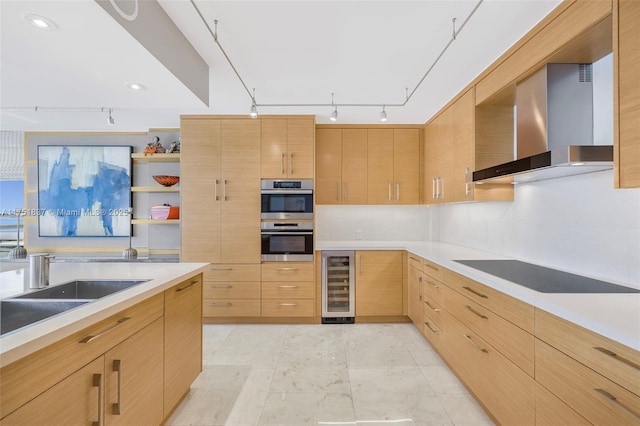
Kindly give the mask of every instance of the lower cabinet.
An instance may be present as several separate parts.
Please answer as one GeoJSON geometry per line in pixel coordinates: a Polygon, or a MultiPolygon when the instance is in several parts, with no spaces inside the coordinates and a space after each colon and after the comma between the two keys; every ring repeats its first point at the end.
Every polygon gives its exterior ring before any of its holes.
{"type": "Polygon", "coordinates": [[[259,317],[261,313],[261,264],[217,264],[212,266],[204,275],[203,300],[203,317],[208,318],[233,317],[259,317]]]}
{"type": "Polygon", "coordinates": [[[186,393],[202,367],[202,276],[196,276],[93,325],[2,368],[0,374],[2,381],[0,388],[0,424],[5,425],[137,425],[158,425],[167,417],[186,393]]]}
{"type": "Polygon", "coordinates": [[[262,284],[262,316],[267,317],[314,317],[314,262],[274,262],[262,264],[261,272],[262,284]]]}
{"type": "Polygon", "coordinates": [[[103,413],[104,383],[104,357],[100,357],[75,372],[8,416],[2,419],[1,423],[5,426],[22,425],[26,426],[41,425],[101,425],[103,413]]]}
{"type": "Polygon", "coordinates": [[[355,301],[356,305],[355,309],[356,317],[371,316],[403,316],[403,251],[368,250],[370,251],[357,251],[355,266],[356,283],[355,288],[356,294],[355,301]]]}

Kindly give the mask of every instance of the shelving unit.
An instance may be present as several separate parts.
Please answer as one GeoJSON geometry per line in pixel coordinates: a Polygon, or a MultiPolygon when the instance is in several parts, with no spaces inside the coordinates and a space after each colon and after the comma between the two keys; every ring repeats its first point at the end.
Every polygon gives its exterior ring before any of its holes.
{"type": "Polygon", "coordinates": [[[164,220],[150,219],[132,219],[131,223],[135,225],[141,225],[145,224],[150,225],[170,225],[179,224],[179,219],[168,219],[164,220]]]}
{"type": "Polygon", "coordinates": [[[175,186],[170,187],[158,186],[157,187],[151,186],[134,186],[132,187],[131,188],[131,192],[170,192],[168,193],[175,192],[180,192],[180,188],[175,186]]]}

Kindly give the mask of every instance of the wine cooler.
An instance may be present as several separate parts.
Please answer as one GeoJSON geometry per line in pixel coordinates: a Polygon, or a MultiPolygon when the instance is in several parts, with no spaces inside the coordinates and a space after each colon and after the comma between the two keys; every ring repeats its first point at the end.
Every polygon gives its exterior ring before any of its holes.
{"type": "Polygon", "coordinates": [[[354,323],[355,313],[355,272],[354,262],[355,256],[354,251],[322,251],[322,324],[349,323],[354,323]]]}

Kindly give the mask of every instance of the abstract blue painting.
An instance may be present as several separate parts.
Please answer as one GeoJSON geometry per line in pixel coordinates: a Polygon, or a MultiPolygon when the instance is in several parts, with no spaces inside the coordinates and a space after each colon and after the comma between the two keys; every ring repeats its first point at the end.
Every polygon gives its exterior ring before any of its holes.
{"type": "Polygon", "coordinates": [[[73,145],[67,146],[39,145],[38,150],[38,207],[37,211],[39,231],[41,237],[121,237],[130,235],[131,201],[131,146],[103,146],[73,145]]]}

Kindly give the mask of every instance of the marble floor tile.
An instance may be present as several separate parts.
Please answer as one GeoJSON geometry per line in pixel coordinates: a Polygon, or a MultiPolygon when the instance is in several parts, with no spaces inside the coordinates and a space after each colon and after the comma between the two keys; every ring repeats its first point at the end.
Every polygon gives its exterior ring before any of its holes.
{"type": "Polygon", "coordinates": [[[355,368],[376,368],[399,367],[418,367],[407,348],[395,337],[383,336],[379,336],[375,338],[365,339],[360,337],[349,340],[346,344],[346,353],[348,366],[350,369],[355,368]]]}
{"type": "Polygon", "coordinates": [[[439,394],[467,394],[468,392],[464,386],[458,379],[453,372],[443,365],[441,366],[435,366],[421,366],[420,368],[424,376],[432,388],[439,394]]]}
{"type": "Polygon", "coordinates": [[[259,421],[259,426],[292,426],[319,425],[354,424],[355,418],[352,399],[350,395],[345,393],[336,394],[317,392],[304,393],[292,392],[271,392],[268,397],[259,421]]]}
{"type": "Polygon", "coordinates": [[[349,374],[346,368],[338,368],[302,365],[304,366],[282,366],[275,369],[273,380],[271,386],[271,391],[302,392],[346,393],[351,393],[349,378],[349,374]]]}
{"type": "Polygon", "coordinates": [[[447,395],[439,395],[439,399],[453,422],[457,426],[487,426],[494,425],[492,420],[469,394],[449,394],[447,395]]]}
{"type": "Polygon", "coordinates": [[[423,350],[409,349],[409,352],[417,365],[420,367],[433,366],[439,366],[443,367],[446,365],[444,363],[437,353],[431,350],[423,350]]]}

